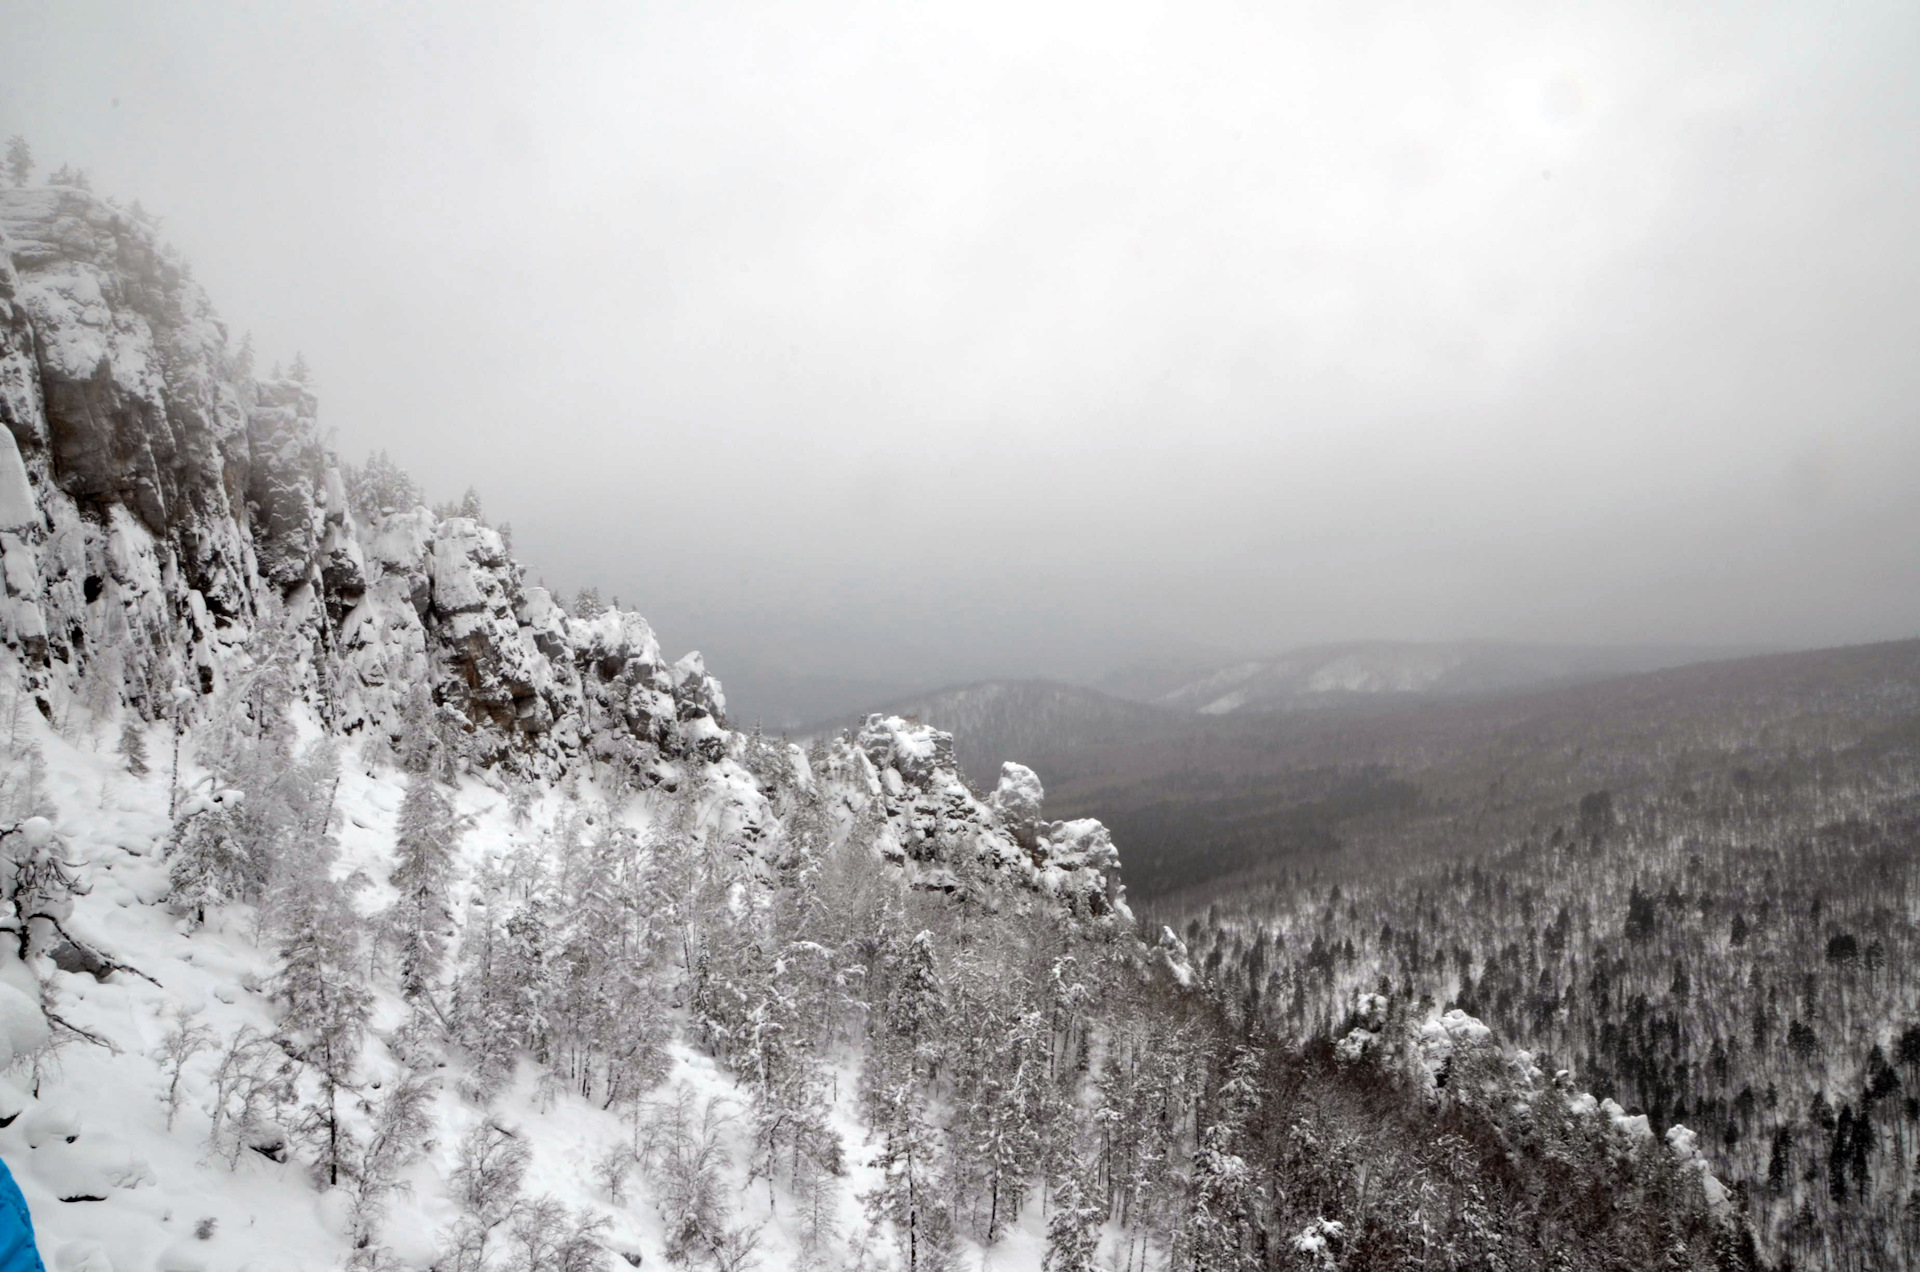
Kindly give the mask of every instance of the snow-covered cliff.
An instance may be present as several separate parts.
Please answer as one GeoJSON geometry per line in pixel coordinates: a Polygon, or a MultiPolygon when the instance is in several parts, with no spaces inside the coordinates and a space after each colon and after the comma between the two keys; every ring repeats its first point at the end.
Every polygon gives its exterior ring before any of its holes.
{"type": "MultiPolygon", "coordinates": [[[[288,682],[327,729],[390,749],[430,722],[473,768],[554,780],[588,762],[616,766],[636,787],[724,777],[716,768],[740,757],[745,739],[727,728],[724,691],[696,652],[670,663],[641,615],[617,610],[577,617],[525,578],[498,531],[470,517],[441,517],[424,506],[353,506],[343,467],[319,437],[315,396],[296,378],[258,379],[182,263],[160,247],[148,224],[83,190],[53,187],[0,190],[0,499],[5,588],[0,639],[20,657],[35,704],[50,718],[63,698],[121,702],[147,719],[194,715],[234,680],[267,671],[288,682]]],[[[1016,833],[953,772],[950,739],[895,724],[864,730],[858,748],[868,757],[847,798],[864,808],[873,782],[900,858],[921,861],[930,817],[967,823],[985,859],[1085,910],[1110,911],[1117,859],[1096,823],[1016,833]]]]}
{"type": "Polygon", "coordinates": [[[337,460],[319,440],[314,396],[295,379],[254,380],[202,292],[138,220],[81,190],[0,190],[0,515],[7,593],[0,634],[34,669],[44,711],[52,689],[100,676],[148,717],[169,711],[174,685],[204,697],[264,655],[255,640],[269,629],[298,635],[291,659],[303,690],[341,732],[397,732],[412,685],[428,684],[436,702],[457,712],[475,760],[555,775],[586,750],[649,745],[670,758],[714,747],[725,698],[696,658],[668,667],[651,630],[638,615],[611,613],[585,624],[568,618],[542,590],[526,588],[498,533],[474,521],[409,507],[355,516],[337,460]]]}

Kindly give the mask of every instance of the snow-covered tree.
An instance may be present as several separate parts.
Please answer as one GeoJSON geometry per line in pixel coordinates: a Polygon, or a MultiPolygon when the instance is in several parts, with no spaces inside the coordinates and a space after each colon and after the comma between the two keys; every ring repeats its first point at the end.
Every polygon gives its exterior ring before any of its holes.
{"type": "MultiPolygon", "coordinates": [[[[587,822],[565,821],[551,840],[560,858],[560,919],[554,937],[554,1001],[549,1014],[555,1037],[556,1060],[582,1094],[599,1097],[606,1105],[633,1099],[664,1074],[665,1008],[658,977],[663,933],[653,925],[648,861],[635,835],[602,812],[587,822]]],[[[527,951],[525,957],[545,957],[546,943],[527,951]]],[[[531,920],[521,920],[521,940],[531,920]]]]}
{"type": "Polygon", "coordinates": [[[15,133],[7,143],[6,164],[7,176],[15,187],[24,187],[30,178],[34,167],[34,160],[31,147],[24,136],[15,133]]]}
{"type": "Polygon", "coordinates": [[[587,1211],[571,1211],[549,1194],[519,1202],[514,1211],[508,1230],[512,1266],[534,1272],[600,1272],[607,1267],[603,1240],[610,1226],[606,1218],[587,1211]]]}
{"type": "Polygon", "coordinates": [[[0,807],[8,821],[20,822],[37,817],[53,820],[59,814],[51,795],[48,764],[43,749],[36,743],[28,743],[14,748],[6,772],[0,774],[0,807]]]}
{"type": "Polygon", "coordinates": [[[182,1004],[175,1004],[171,1014],[171,1025],[163,1036],[156,1055],[168,1083],[162,1099],[167,1111],[166,1126],[171,1132],[183,1099],[182,1082],[186,1065],[194,1056],[214,1046],[217,1040],[216,1035],[182,1004]]]}
{"type": "Polygon", "coordinates": [[[888,1023],[905,1042],[915,1065],[937,1066],[937,1051],[931,1046],[943,1006],[943,992],[935,958],[931,931],[923,929],[908,943],[889,1003],[888,1023]]]}
{"type": "Polygon", "coordinates": [[[525,1174],[532,1155],[522,1135],[490,1119],[474,1128],[460,1143],[456,1167],[450,1177],[454,1199],[460,1211],[459,1219],[447,1235],[448,1249],[443,1265],[457,1272],[482,1272],[489,1267],[489,1252],[502,1228],[511,1222],[518,1211],[525,1174]]]}
{"type": "Polygon", "coordinates": [[[420,1155],[433,1130],[432,1106],[439,1084],[430,1076],[407,1068],[385,1086],[378,1099],[367,1106],[371,1130],[357,1162],[352,1221],[356,1247],[371,1248],[390,1196],[402,1186],[401,1172],[420,1155]]]}
{"type": "Polygon", "coordinates": [[[923,1098],[909,1080],[892,1084],[879,1093],[876,1116],[872,1129],[880,1144],[871,1164],[882,1173],[878,1186],[861,1197],[872,1223],[889,1225],[908,1272],[935,1272],[949,1266],[953,1236],[951,1216],[943,1205],[938,1145],[934,1130],[927,1122],[923,1098]]]}
{"type": "Polygon", "coordinates": [[[129,774],[137,777],[144,776],[150,771],[144,732],[134,718],[130,717],[123,722],[115,752],[121,756],[129,774]]]}
{"type": "Polygon", "coordinates": [[[338,748],[329,740],[318,741],[296,755],[290,750],[290,736],[272,726],[256,737],[239,737],[221,751],[224,782],[211,791],[193,795],[180,804],[167,844],[171,906],[201,923],[210,909],[228,902],[259,900],[285,865],[297,876],[311,871],[305,856],[326,834],[327,811],[338,776],[338,748]]]}
{"type": "Polygon", "coordinates": [[[1234,1055],[1214,1101],[1213,1121],[1203,1131],[1192,1156],[1183,1245],[1187,1265],[1199,1272],[1251,1272],[1261,1264],[1253,1238],[1258,1215],[1261,1188],[1257,1174],[1245,1155],[1244,1133],[1249,1119],[1260,1106],[1259,1053],[1244,1047],[1234,1055]]]}
{"type": "Polygon", "coordinates": [[[234,1169],[244,1148],[251,1148],[284,1161],[285,1137],[278,1129],[280,1114],[297,1100],[297,1063],[270,1038],[248,1024],[231,1037],[220,1054],[215,1074],[208,1145],[234,1169]]]}
{"type": "Polygon", "coordinates": [[[1101,1224],[1105,1216],[1104,1208],[1094,1200],[1094,1193],[1076,1163],[1065,1171],[1054,1190],[1053,1207],[1047,1219],[1047,1246],[1043,1262],[1044,1272],[1104,1272],[1097,1260],[1101,1224]]]}
{"type": "Polygon", "coordinates": [[[654,1198],[665,1232],[667,1257],[674,1263],[710,1262],[721,1267],[738,1266],[750,1256],[758,1237],[755,1230],[736,1227],[731,1221],[725,1173],[730,1163],[722,1133],[731,1118],[722,1103],[716,1099],[697,1100],[692,1091],[682,1086],[672,1097],[653,1106],[638,1124],[641,1143],[640,1160],[655,1194],[654,1198]]]}
{"type": "Polygon", "coordinates": [[[279,908],[286,931],[279,946],[283,964],[277,979],[277,992],[287,1008],[279,1026],[289,1048],[310,1066],[320,1085],[319,1099],[307,1109],[307,1123],[319,1154],[317,1166],[329,1186],[339,1183],[342,1166],[354,1149],[341,1121],[341,1092],[351,1086],[372,1004],[372,993],[358,980],[358,920],[336,884],[322,874],[289,882],[279,908]]]}
{"type": "Polygon", "coordinates": [[[4,910],[0,912],[0,930],[14,933],[19,957],[25,959],[32,951],[51,952],[60,937],[60,929],[72,912],[72,900],[78,881],[75,863],[67,860],[63,846],[47,818],[35,816],[13,825],[0,826],[0,900],[4,900],[4,910]]]}
{"type": "Polygon", "coordinates": [[[387,514],[407,512],[424,503],[423,492],[410,476],[383,449],[370,455],[363,465],[343,465],[342,472],[352,510],[363,524],[371,524],[387,514]]]}
{"type": "Polygon", "coordinates": [[[431,774],[418,772],[409,776],[396,827],[396,862],[390,881],[398,894],[391,923],[399,950],[401,991],[410,997],[428,993],[442,972],[452,918],[450,893],[455,871],[455,849],[463,826],[431,774]]]}

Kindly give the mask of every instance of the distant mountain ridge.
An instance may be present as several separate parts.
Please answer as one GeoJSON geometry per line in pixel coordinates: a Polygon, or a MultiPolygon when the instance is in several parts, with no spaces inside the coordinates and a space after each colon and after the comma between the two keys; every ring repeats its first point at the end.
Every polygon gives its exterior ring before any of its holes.
{"type": "MultiPolygon", "coordinates": [[[[953,734],[960,768],[979,786],[992,787],[1005,759],[1032,765],[1044,780],[1064,762],[1077,771],[1079,754],[1124,739],[1136,742],[1206,726],[1208,718],[1314,712],[1389,711],[1427,701],[1451,700],[1584,684],[1742,656],[1744,651],[1713,647],[1661,646],[1558,646],[1503,642],[1357,642],[1304,648],[1270,659],[1244,660],[1209,671],[1141,666],[1112,674],[1092,687],[1045,679],[977,681],[874,703],[871,712],[914,718],[953,734]]],[[[827,717],[794,731],[799,737],[831,736],[858,727],[870,712],[866,710],[827,717]]]]}
{"type": "Polygon", "coordinates": [[[1751,647],[1651,645],[1559,645],[1490,641],[1428,642],[1362,641],[1303,647],[1272,658],[1247,660],[1225,665],[1165,689],[1153,678],[1121,672],[1097,682],[1103,690],[1179,711],[1215,715],[1327,708],[1379,697],[1455,697],[1597,680],[1772,651],[1751,647]]]}

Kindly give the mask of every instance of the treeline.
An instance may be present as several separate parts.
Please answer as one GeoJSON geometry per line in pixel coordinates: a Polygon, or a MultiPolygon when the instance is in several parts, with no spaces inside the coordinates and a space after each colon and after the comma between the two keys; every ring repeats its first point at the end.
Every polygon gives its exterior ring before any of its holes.
{"type": "MultiPolygon", "coordinates": [[[[457,1209],[433,1267],[465,1270],[610,1268],[607,1213],[643,1201],[659,1210],[676,1266],[760,1267],[761,1231],[741,1213],[739,1178],[797,1212],[804,1267],[958,1268],[969,1245],[991,1247],[1037,1206],[1051,1272],[1425,1266],[1433,1268],[1749,1267],[1739,1228],[1711,1213],[1696,1172],[1662,1145],[1624,1136],[1497,1048],[1463,1051],[1435,1073],[1387,1045],[1366,1056],[1338,1055],[1323,1036],[1303,1047],[1181,985],[1179,955],[1141,942],[1117,917],[1069,919],[1051,897],[964,870],[956,888],[925,891],[875,857],[876,803],[853,809],[863,767],[849,742],[818,745],[805,760],[761,737],[739,739],[734,769],[625,795],[648,804],[645,833],[587,798],[536,828],[532,787],[509,791],[527,842],[506,857],[470,867],[446,783],[461,762],[448,719],[423,698],[396,757],[407,778],[386,878],[337,877],[333,808],[343,750],[327,738],[302,744],[287,723],[290,685],[267,658],[175,733],[209,775],[178,800],[168,851],[175,907],[191,924],[224,913],[246,920],[280,966],[264,986],[280,1007],[276,1027],[222,1038],[182,1012],[158,1052],[176,1134],[204,1135],[217,1161],[249,1153],[304,1166],[315,1188],[345,1192],[355,1267],[395,1267],[384,1226],[443,1100],[492,1111],[517,1062],[535,1061],[549,1096],[587,1099],[627,1119],[630,1140],[592,1164],[601,1201],[578,1209],[526,1186],[539,1129],[488,1113],[461,1139],[447,1187],[457,1209]],[[661,1086],[675,1040],[714,1056],[747,1093],[748,1160],[729,1162],[720,1109],[661,1086]],[[772,821],[715,819],[715,788],[747,774],[772,804],[772,821]],[[408,1008],[402,1026],[375,1033],[373,1006],[383,996],[408,1008]],[[183,1098],[195,1063],[212,1069],[210,1099],[183,1098]],[[849,1197],[853,1160],[877,1167],[877,1185],[849,1197]],[[855,1106],[863,1135],[843,1138],[831,1112],[855,1106]]],[[[53,939],[69,881],[42,871],[13,900],[21,940],[53,939]]],[[[24,858],[47,851],[42,829],[18,830],[24,858]]]]}
{"type": "Polygon", "coordinates": [[[1100,817],[1126,848],[1128,886],[1138,899],[1203,910],[1211,896],[1311,872],[1355,878],[1399,870],[1410,859],[1480,854],[1565,818],[1580,794],[1606,788],[1627,800],[1649,795],[1688,769],[1726,781],[1736,768],[1767,774],[1815,763],[1863,772],[1920,739],[1920,640],[1699,665],[1567,688],[1352,711],[1207,718],[1178,729],[1128,731],[1026,757],[1044,777],[1057,813],[1100,817]]]}
{"type": "Polygon", "coordinates": [[[1548,1070],[1568,1069],[1572,1082],[1648,1118],[1655,1133],[1688,1126],[1768,1258],[1779,1266],[1910,1267],[1920,1253],[1920,945],[1912,920],[1920,905],[1913,845],[1920,839],[1920,752],[1887,731],[1829,750],[1788,746],[1771,761],[1706,765],[1696,756],[1669,756],[1664,780],[1629,797],[1598,788],[1562,805],[1563,819],[1467,859],[1417,862],[1385,880],[1272,884],[1249,901],[1191,916],[1183,927],[1208,983],[1239,1017],[1302,1040],[1337,1033],[1356,993],[1376,991],[1413,1010],[1457,1008],[1483,1019],[1548,1070]]]}

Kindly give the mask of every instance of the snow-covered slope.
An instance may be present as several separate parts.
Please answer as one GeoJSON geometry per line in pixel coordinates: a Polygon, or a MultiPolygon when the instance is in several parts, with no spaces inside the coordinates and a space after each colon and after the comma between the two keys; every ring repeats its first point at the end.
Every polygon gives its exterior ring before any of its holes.
{"type": "MultiPolygon", "coordinates": [[[[80,189],[0,190],[0,677],[7,767],[0,807],[19,950],[0,954],[0,1028],[15,1067],[0,1088],[0,1151],[19,1177],[59,1269],[331,1268],[357,1257],[427,1267],[455,1227],[458,1151],[477,1127],[538,1125],[523,1191],[595,1220],[598,1244],[638,1265],[671,1244],[658,1207],[618,1204],[596,1165],[643,1133],[633,1103],[557,1083],[528,1058],[484,1101],[459,1094],[475,1080],[455,1048],[421,1064],[406,1027],[420,1012],[382,967],[380,918],[395,902],[397,818],[410,779],[397,758],[427,753],[453,782],[452,957],[487,900],[480,882],[545,854],[563,824],[594,808],[650,861],[698,851],[706,874],[765,881],[792,862],[795,800],[810,808],[805,853],[857,840],[876,866],[930,895],[1007,895],[1080,923],[1129,923],[1113,848],[1097,822],[1044,823],[1037,780],[1015,767],[993,799],[975,797],[956,773],[948,734],[877,716],[851,741],[805,753],[729,730],[723,691],[695,652],[671,664],[638,613],[571,614],[524,578],[499,533],[477,520],[378,500],[319,441],[314,397],[298,379],[257,380],[200,291],[140,220],[80,189]],[[182,903],[181,845],[259,793],[231,787],[233,737],[272,734],[283,710],[305,723],[284,764],[335,738],[347,747],[317,832],[338,848],[326,875],[352,904],[336,921],[365,925],[371,1000],[336,1124],[345,1141],[377,1142],[384,1096],[409,1073],[432,1086],[404,1172],[383,1195],[378,1244],[355,1251],[347,1189],[313,1190],[295,1143],[311,1132],[314,1073],[296,1058],[277,978],[288,973],[276,884],[215,906],[182,903]],[[271,1117],[229,1109],[249,1064],[271,1117]]],[[[688,1048],[687,1002],[667,1003],[651,1108],[716,1113],[713,1142],[737,1182],[749,1157],[740,1115],[751,1099],[707,1054],[688,1048]]],[[[755,1233],[761,1266],[799,1266],[798,1215],[771,1184],[746,1196],[734,1230],[755,1233]]],[[[832,1193],[831,1230],[854,1228],[865,1158],[832,1193]]],[[[835,1084],[825,1123],[855,1143],[852,1079],[835,1084]]]]}
{"type": "MultiPolygon", "coordinates": [[[[480,517],[430,510],[389,466],[343,467],[318,439],[315,400],[299,376],[256,379],[197,288],[141,221],[79,189],[0,190],[0,1101],[0,1153],[19,1179],[57,1272],[188,1272],[349,1267],[580,1272],[617,1266],[909,1269],[960,1267],[1236,1266],[1282,1241],[1318,1259],[1346,1243],[1342,1156],[1308,1152],[1280,1185],[1248,1182],[1279,1159],[1253,1111],[1272,1092],[1306,1089],[1327,1110],[1363,1091],[1391,1198],[1434,1172],[1387,1142],[1447,1156],[1429,1209],[1374,1205],[1353,1239],[1414,1240],[1478,1241],[1501,1205],[1541,1208],[1553,1191],[1442,1129],[1436,1109],[1492,1144],[1520,1129],[1497,1082],[1478,1103],[1246,1041],[1168,932],[1152,947],[1135,937],[1112,839],[1095,819],[1049,820],[1038,775],[1006,761],[983,796],[962,775],[950,732],[888,713],[804,748],[728,727],[725,695],[696,652],[670,663],[638,614],[555,604],[480,517]]],[[[1588,1152],[1622,1140],[1617,1125],[1544,1089],[1527,1107],[1622,1190],[1663,1189],[1575,1234],[1515,1226],[1516,1268],[1561,1247],[1707,1252],[1722,1228],[1694,1183],[1675,1189],[1668,1154],[1588,1152]]]]}
{"type": "MultiPolygon", "coordinates": [[[[78,879],[63,929],[85,949],[106,951],[127,969],[98,978],[84,970],[63,970],[46,954],[0,957],[0,1009],[46,1002],[61,1024],[50,1049],[45,1024],[2,1019],[27,1058],[0,1082],[0,1153],[21,1181],[53,1267],[93,1269],[325,1269],[352,1258],[350,1189],[314,1190],[289,1111],[223,1141],[212,1119],[222,1101],[222,1049],[247,1032],[274,1038],[286,1010],[273,993],[283,963],[260,906],[225,906],[199,927],[168,906],[169,771],[133,776],[114,747],[113,719],[92,720],[81,707],[57,730],[29,708],[12,711],[11,755],[40,755],[47,779],[33,797],[54,813],[51,836],[78,879]],[[209,1036],[182,1067],[175,1115],[168,1116],[166,1038],[184,1022],[209,1036]]],[[[797,782],[835,785],[838,831],[870,818],[889,857],[927,889],[950,891],[1005,867],[1084,912],[1110,913],[1117,897],[1097,872],[1113,855],[1097,823],[1037,824],[1038,788],[1017,771],[994,801],[979,802],[958,788],[942,734],[877,718],[854,747],[835,749],[816,774],[798,751],[788,752],[797,782]],[[963,861],[938,854],[939,822],[964,822],[979,854],[963,861]]],[[[671,1238],[642,1184],[614,1205],[599,1164],[636,1142],[636,1112],[560,1087],[524,1056],[504,1089],[485,1103],[460,1095],[467,1068],[457,1052],[435,1055],[428,1072],[435,1088],[419,1143],[378,1229],[384,1254],[407,1266],[429,1267],[460,1218],[452,1187],[462,1139],[489,1122],[524,1134],[531,1153],[523,1191],[604,1221],[600,1244],[644,1267],[661,1261],[671,1238]]],[[[754,1234],[761,1267],[802,1267],[800,1212],[787,1188],[742,1187],[751,1154],[748,1093],[709,1056],[672,1040],[648,1110],[715,1112],[717,1144],[740,1200],[735,1225],[754,1234]]],[[[596,806],[596,783],[541,788],[524,802],[472,775],[457,783],[453,805],[465,823],[454,902],[464,914],[486,904],[478,881],[534,851],[580,806],[596,806]]],[[[370,920],[393,903],[394,840],[407,774],[367,759],[364,745],[349,752],[332,799],[340,851],[334,874],[359,883],[354,906],[370,920]]],[[[410,1011],[389,976],[379,976],[345,1134],[364,1142],[374,1136],[382,1090],[406,1072],[410,1011]]],[[[691,808],[693,824],[736,849],[765,842],[773,812],[754,777],[731,758],[710,766],[691,808]]],[[[832,1198],[835,1231],[861,1228],[858,1196],[876,1184],[865,1154],[855,1154],[832,1198]]],[[[827,1123],[847,1144],[862,1144],[852,1069],[836,1081],[827,1123]]],[[[1037,1266],[1041,1235],[1030,1221],[996,1249],[996,1266],[1037,1266]]],[[[634,799],[617,814],[618,826],[643,842],[661,832],[662,804],[634,799]]],[[[212,777],[189,754],[176,781],[186,791],[209,790],[212,777]]],[[[282,1110],[318,1099],[311,1075],[291,1077],[282,1110]]],[[[135,725],[155,756],[172,746],[167,727],[135,725]]]]}

